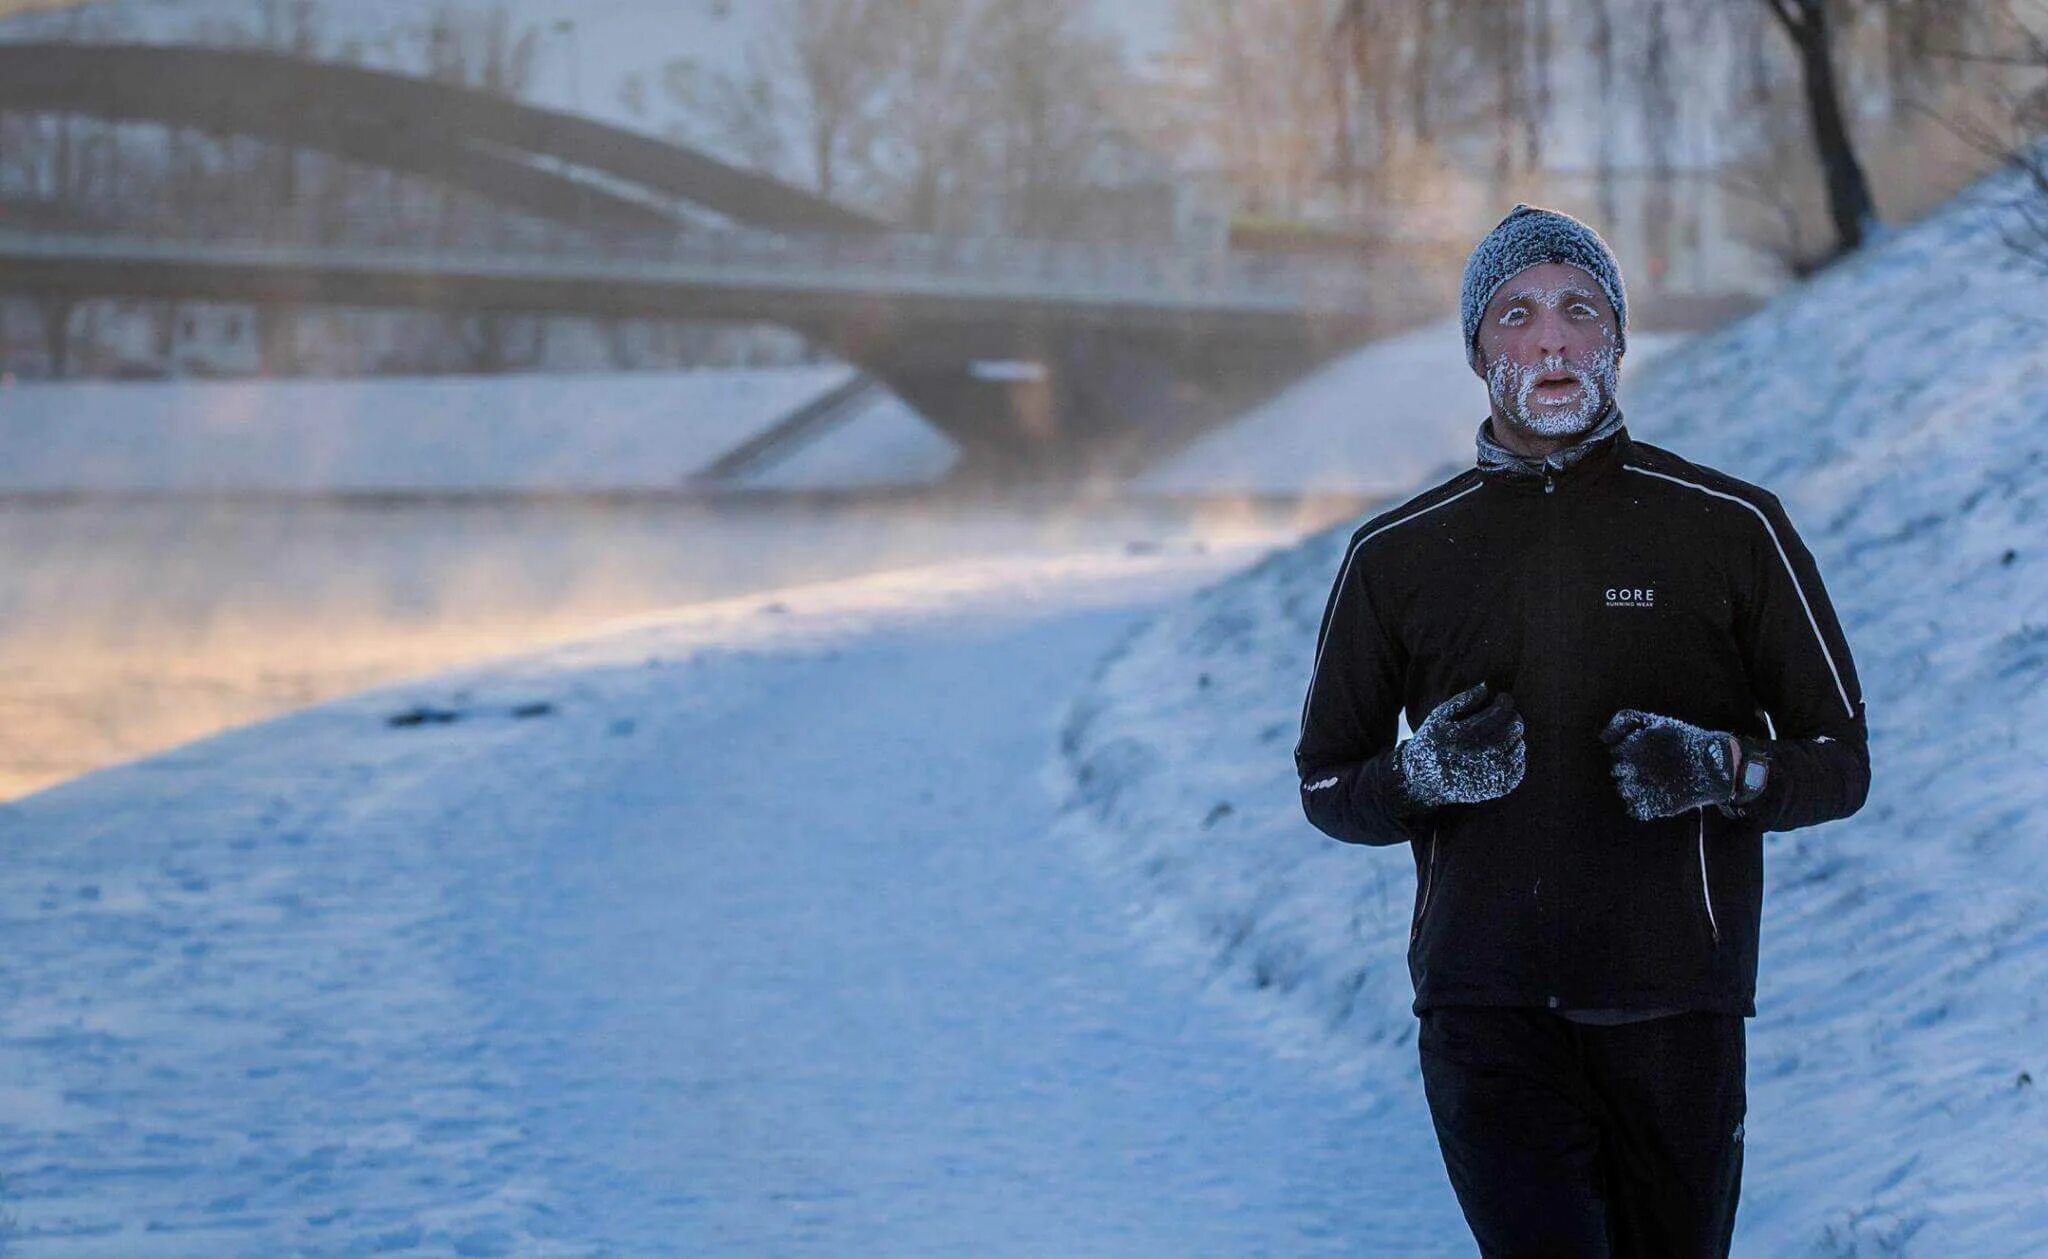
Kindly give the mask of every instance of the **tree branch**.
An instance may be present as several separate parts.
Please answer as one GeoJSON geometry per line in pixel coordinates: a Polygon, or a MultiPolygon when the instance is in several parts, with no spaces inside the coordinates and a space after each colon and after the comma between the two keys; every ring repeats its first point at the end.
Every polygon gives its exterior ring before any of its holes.
{"type": "Polygon", "coordinates": [[[1801,38],[1805,29],[1802,21],[1794,9],[1787,7],[1797,0],[1762,0],[1762,2],[1781,23],[1795,40],[1801,38]]]}

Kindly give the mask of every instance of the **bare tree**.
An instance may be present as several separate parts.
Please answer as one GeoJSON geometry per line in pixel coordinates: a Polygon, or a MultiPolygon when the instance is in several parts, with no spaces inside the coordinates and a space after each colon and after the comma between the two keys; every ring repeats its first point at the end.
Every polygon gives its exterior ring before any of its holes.
{"type": "Polygon", "coordinates": [[[706,141],[774,174],[800,182],[827,198],[844,195],[849,168],[864,168],[882,107],[883,89],[894,73],[899,53],[891,38],[896,6],[881,0],[773,0],[777,10],[765,29],[769,35],[748,47],[745,70],[738,75],[707,70],[687,57],[668,64],[661,81],[670,99],[707,133],[700,137],[685,128],[682,138],[706,141]]]}
{"type": "Polygon", "coordinates": [[[982,144],[985,110],[968,106],[981,98],[984,87],[969,34],[979,14],[978,0],[926,0],[915,6],[891,6],[890,37],[899,51],[878,116],[876,144],[872,152],[877,186],[887,216],[915,231],[964,234],[972,228],[976,187],[985,181],[988,155],[982,144]]]}
{"type": "MultiPolygon", "coordinates": [[[[423,29],[420,50],[428,78],[463,85],[512,99],[520,99],[530,91],[537,57],[537,34],[531,26],[517,27],[503,8],[473,14],[444,0],[423,29]]],[[[536,317],[491,311],[450,312],[444,317],[444,327],[473,371],[499,372],[535,361],[544,348],[544,322],[536,317]]],[[[439,208],[441,243],[504,243],[508,216],[468,194],[441,187],[435,193],[439,208]]]]}
{"type": "Polygon", "coordinates": [[[1597,158],[1599,209],[1603,222],[1616,222],[1619,217],[1615,186],[1614,108],[1616,97],[1616,35],[1611,0],[1588,0],[1592,49],[1598,74],[1598,125],[1597,158]]]}
{"type": "Polygon", "coordinates": [[[1400,20],[1387,0],[1180,0],[1176,53],[1190,94],[1180,103],[1179,144],[1215,156],[1253,214],[1302,215],[1329,188],[1356,202],[1365,166],[1363,154],[1369,142],[1374,161],[1384,157],[1392,136],[1391,76],[1376,78],[1400,56],[1389,23],[1400,20]]]}
{"type": "Polygon", "coordinates": [[[709,72],[692,59],[680,58],[663,67],[658,81],[667,99],[683,110],[684,117],[665,128],[671,141],[712,149],[750,167],[793,182],[815,187],[815,173],[801,171],[792,155],[794,146],[785,121],[799,110],[793,90],[755,63],[742,75],[709,72]]]}
{"type": "MultiPolygon", "coordinates": [[[[1369,179],[1382,195],[1393,192],[1403,169],[1413,167],[1420,155],[1435,148],[1444,131],[1443,111],[1436,98],[1457,92],[1451,67],[1463,58],[1459,45],[1474,18],[1472,5],[1461,11],[1446,7],[1445,0],[1338,0],[1331,22],[1332,41],[1345,47],[1344,91],[1349,99],[1349,117],[1339,122],[1361,138],[1343,141],[1335,172],[1352,190],[1351,200],[1361,213],[1369,211],[1374,201],[1358,194],[1369,179]]],[[[1524,134],[1525,153],[1531,136],[1539,134],[1534,126],[1524,134]]],[[[1542,69],[1542,91],[1548,91],[1547,69],[1542,69]]]]}
{"type": "Polygon", "coordinates": [[[2027,189],[2009,206],[2016,213],[2017,225],[1999,224],[2000,236],[2012,255],[2048,275],[2048,80],[2048,33],[2030,24],[2011,0],[1997,0],[1980,8],[1982,22],[1966,30],[1946,30],[1928,40],[1924,48],[1932,59],[1975,71],[1987,80],[1994,113],[1988,120],[1967,112],[1925,107],[1924,112],[1975,150],[2024,175],[2027,189]]]}
{"type": "Polygon", "coordinates": [[[1094,29],[1092,10],[1085,0],[987,0],[976,28],[975,58],[988,82],[986,143],[991,146],[1006,228],[1019,235],[1051,237],[1069,234],[1077,226],[1078,194],[1096,185],[1115,153],[1105,107],[1108,88],[1122,61],[1114,44],[1094,29]]]}
{"type": "MultiPolygon", "coordinates": [[[[1554,96],[1586,107],[1601,217],[1613,223],[1638,214],[1650,235],[1684,229],[1677,184],[1701,158],[1710,167],[1741,162],[1726,182],[1784,221],[1782,259],[1796,272],[1867,239],[1877,221],[1869,162],[1854,144],[1844,102],[1853,96],[1883,118],[1864,145],[1907,170],[1903,152],[1913,133],[1897,112],[1953,90],[1959,77],[1940,65],[1934,46],[1980,22],[1988,0],[1761,0],[1746,4],[1691,0],[1337,0],[1331,38],[1345,48],[1347,110],[1331,118],[1326,140],[1333,172],[1363,217],[1425,169],[1402,161],[1403,150],[1435,141],[1460,169],[1489,169],[1495,192],[1548,163],[1554,96]],[[1807,183],[1800,170],[1814,170],[1813,197],[1836,240],[1818,251],[1806,242],[1824,238],[1804,222],[1807,183]],[[1623,206],[1618,177],[1624,166],[1646,166],[1637,205],[1623,206]],[[1679,144],[1695,136],[1710,146],[1679,167],[1679,144]],[[1707,42],[1709,23],[1723,23],[1726,42],[1707,42]],[[1549,28],[1567,25],[1577,38],[1566,40],[1549,28]],[[1355,195],[1370,180],[1378,196],[1355,195]],[[1803,149],[1803,162],[1787,165],[1786,158],[1803,149]]],[[[1927,195],[1915,167],[1916,180],[1900,185],[1901,198],[1927,195]]],[[[1308,62],[1297,60],[1286,72],[1299,75],[1308,62]]]]}
{"type": "Polygon", "coordinates": [[[832,197],[925,230],[1004,230],[1030,235],[1057,235],[1074,225],[1075,190],[1098,176],[1114,147],[1104,141],[1118,126],[1110,104],[1124,81],[1121,54],[1094,26],[1094,8],[1083,0],[779,0],[785,10],[752,48],[742,73],[720,73],[683,59],[664,68],[661,85],[684,116],[671,132],[832,197]]]}
{"type": "Polygon", "coordinates": [[[878,0],[781,0],[786,10],[778,24],[792,33],[789,41],[769,46],[785,51],[795,70],[794,80],[802,90],[807,144],[814,184],[820,196],[831,198],[837,190],[840,160],[860,161],[872,139],[881,90],[889,75],[888,51],[876,45],[886,37],[878,0]]]}
{"type": "Polygon", "coordinates": [[[1829,0],[1759,0],[1782,27],[1792,43],[1800,64],[1813,142],[1822,170],[1839,252],[1857,250],[1878,222],[1876,206],[1844,114],[1834,66],[1829,0]]]}
{"type": "Polygon", "coordinates": [[[1674,188],[1674,141],[1680,106],[1679,72],[1674,59],[1674,27],[1679,15],[1673,13],[1667,0],[1644,0],[1642,58],[1637,71],[1637,93],[1642,111],[1644,140],[1650,177],[1644,191],[1643,219],[1652,251],[1652,284],[1661,284],[1674,251],[1671,243],[1676,224],[1674,188]]]}

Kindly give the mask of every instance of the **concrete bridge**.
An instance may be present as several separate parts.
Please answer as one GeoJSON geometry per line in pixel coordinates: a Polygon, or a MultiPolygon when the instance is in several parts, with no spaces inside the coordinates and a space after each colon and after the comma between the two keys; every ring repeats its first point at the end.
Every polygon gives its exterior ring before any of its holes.
{"type": "Polygon", "coordinates": [[[257,136],[432,178],[479,194],[526,217],[495,224],[486,239],[436,246],[392,216],[338,222],[307,210],[180,212],[177,222],[139,206],[69,206],[0,220],[0,288],[48,297],[124,296],[768,321],[792,327],[881,381],[962,446],[961,476],[999,480],[1137,470],[1382,327],[1364,271],[1253,258],[908,235],[785,184],[649,137],[453,85],[263,52],[137,45],[0,44],[0,110],[73,113],[257,136]],[[690,221],[689,208],[719,214],[732,226],[713,230],[690,221]]]}

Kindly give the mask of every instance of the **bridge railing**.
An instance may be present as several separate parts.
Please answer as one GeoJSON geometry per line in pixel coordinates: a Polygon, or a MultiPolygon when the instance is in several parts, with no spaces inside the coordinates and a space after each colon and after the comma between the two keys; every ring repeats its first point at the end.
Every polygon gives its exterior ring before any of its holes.
{"type": "Polygon", "coordinates": [[[0,231],[16,228],[171,244],[250,246],[313,252],[326,248],[387,250],[397,254],[627,266],[681,267],[752,283],[795,282],[933,291],[1146,301],[1208,309],[1364,311],[1389,278],[1385,269],[1333,260],[1238,252],[1208,252],[1101,243],[888,233],[824,234],[681,226],[674,230],[598,229],[514,216],[464,217],[425,207],[339,209],[317,205],[284,208],[204,203],[175,208],[97,200],[63,205],[0,203],[0,231]]]}

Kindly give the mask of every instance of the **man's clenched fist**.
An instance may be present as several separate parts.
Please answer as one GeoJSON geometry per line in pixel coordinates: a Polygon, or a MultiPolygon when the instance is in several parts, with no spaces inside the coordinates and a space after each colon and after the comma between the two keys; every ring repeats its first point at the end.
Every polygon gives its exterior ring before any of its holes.
{"type": "Polygon", "coordinates": [[[1640,821],[1679,813],[1701,805],[1724,803],[1734,798],[1732,735],[1703,729],[1675,718],[1632,708],[1616,711],[1599,736],[1610,752],[1612,777],[1631,816],[1640,821]]]}
{"type": "Polygon", "coordinates": [[[1522,781],[1526,766],[1525,725],[1507,691],[1489,697],[1488,683],[1482,681],[1435,706],[1415,732],[1396,749],[1394,778],[1401,812],[1413,815],[1447,803],[1475,803],[1506,795],[1522,781]]]}

